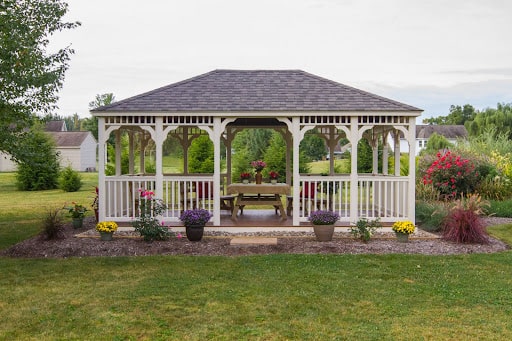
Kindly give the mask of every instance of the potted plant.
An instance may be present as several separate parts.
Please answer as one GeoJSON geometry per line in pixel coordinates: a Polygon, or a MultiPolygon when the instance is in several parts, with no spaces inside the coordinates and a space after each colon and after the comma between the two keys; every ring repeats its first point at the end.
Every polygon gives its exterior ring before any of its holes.
{"type": "Polygon", "coordinates": [[[66,207],[66,208],[70,214],[73,220],[72,222],[74,228],[81,228],[83,225],[83,221],[87,208],[82,205],[75,202],[71,202],[73,206],[69,207],[66,207]]]}
{"type": "Polygon", "coordinates": [[[410,221],[397,221],[392,225],[392,229],[395,233],[398,241],[401,242],[408,242],[409,235],[415,232],[415,228],[414,224],[410,221]]]}
{"type": "Polygon", "coordinates": [[[118,226],[116,222],[110,221],[104,221],[96,224],[96,229],[100,234],[100,239],[103,241],[108,241],[112,240],[113,233],[117,230],[118,226]]]}
{"type": "Polygon", "coordinates": [[[318,241],[331,241],[334,231],[334,225],[339,219],[338,213],[332,211],[326,210],[318,210],[311,213],[308,219],[313,225],[313,229],[315,234],[318,241]]]}
{"type": "Polygon", "coordinates": [[[240,179],[241,177],[242,183],[243,183],[247,184],[248,183],[251,176],[251,174],[247,172],[244,172],[240,174],[240,179]]]}
{"type": "Polygon", "coordinates": [[[277,182],[278,176],[279,178],[279,173],[276,171],[270,171],[269,174],[270,181],[272,184],[276,184],[277,182]]]}
{"type": "Polygon", "coordinates": [[[193,209],[191,210],[185,210],[180,216],[180,220],[186,228],[186,235],[188,240],[193,241],[197,241],[201,240],[204,232],[204,228],[205,224],[209,221],[212,215],[208,210],[202,209],[193,209]]]}

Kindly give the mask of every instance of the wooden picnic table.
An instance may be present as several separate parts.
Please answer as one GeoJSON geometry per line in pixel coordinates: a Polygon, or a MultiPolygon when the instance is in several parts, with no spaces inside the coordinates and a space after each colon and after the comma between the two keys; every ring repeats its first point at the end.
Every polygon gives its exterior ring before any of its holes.
{"type": "Polygon", "coordinates": [[[267,183],[263,184],[250,184],[237,183],[228,185],[227,190],[228,194],[238,194],[236,200],[232,214],[232,219],[237,220],[238,211],[246,205],[271,205],[280,210],[281,219],[286,220],[287,216],[281,199],[281,195],[290,195],[290,186],[284,183],[270,184],[267,183]]]}

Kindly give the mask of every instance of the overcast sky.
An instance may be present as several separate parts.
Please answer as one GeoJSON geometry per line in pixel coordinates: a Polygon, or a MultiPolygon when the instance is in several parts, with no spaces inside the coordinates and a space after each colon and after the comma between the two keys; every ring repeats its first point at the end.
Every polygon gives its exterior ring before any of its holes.
{"type": "Polygon", "coordinates": [[[421,108],[425,111],[421,118],[448,114],[450,105],[472,104],[478,109],[493,107],[499,102],[512,103],[512,45],[510,37],[512,32],[512,1],[502,0],[264,0],[253,1],[233,0],[145,0],[68,0],[69,12],[65,20],[79,20],[83,26],[51,37],[53,47],[70,45],[75,49],[60,97],[58,113],[64,116],[75,114],[88,118],[88,104],[98,94],[110,92],[119,100],[216,69],[299,69],[421,108]]]}

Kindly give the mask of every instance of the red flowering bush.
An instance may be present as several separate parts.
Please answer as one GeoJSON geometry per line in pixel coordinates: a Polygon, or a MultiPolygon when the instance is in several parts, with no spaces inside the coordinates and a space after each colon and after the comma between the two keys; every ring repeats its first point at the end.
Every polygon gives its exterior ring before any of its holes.
{"type": "Polygon", "coordinates": [[[465,159],[458,155],[452,154],[449,150],[443,154],[439,152],[437,153],[436,158],[427,170],[423,178],[423,184],[431,184],[439,191],[441,195],[454,198],[466,194],[474,193],[475,188],[478,182],[479,174],[475,169],[475,165],[468,159],[465,159]]]}

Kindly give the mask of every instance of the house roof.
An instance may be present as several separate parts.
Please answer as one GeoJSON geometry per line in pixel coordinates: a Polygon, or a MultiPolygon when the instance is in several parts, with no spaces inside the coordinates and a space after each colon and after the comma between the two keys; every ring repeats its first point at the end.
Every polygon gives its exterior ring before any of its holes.
{"type": "Polygon", "coordinates": [[[418,116],[422,110],[415,107],[335,82],[300,70],[216,70],[176,83],[172,84],[105,106],[92,110],[93,113],[102,112],[205,112],[262,111],[266,112],[291,111],[388,111],[417,112],[418,116]]]}
{"type": "Polygon", "coordinates": [[[426,139],[430,137],[434,132],[449,139],[464,138],[468,136],[468,133],[466,129],[463,125],[416,125],[416,138],[422,138],[426,139]]]}
{"type": "Polygon", "coordinates": [[[63,131],[67,131],[67,128],[64,120],[52,120],[54,121],[50,121],[46,122],[45,129],[45,131],[50,132],[50,131],[55,132],[63,131]]]}
{"type": "Polygon", "coordinates": [[[60,131],[58,132],[47,132],[54,138],[57,147],[61,147],[61,148],[65,147],[69,148],[74,147],[80,147],[85,140],[92,132],[86,131],[66,131],[62,132],[60,131]]]}

